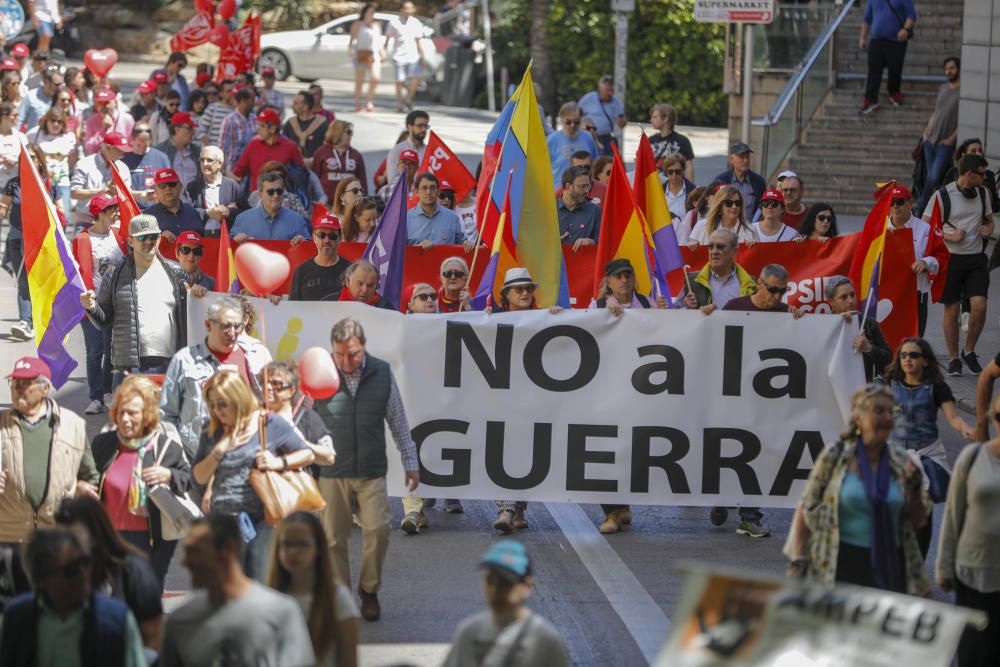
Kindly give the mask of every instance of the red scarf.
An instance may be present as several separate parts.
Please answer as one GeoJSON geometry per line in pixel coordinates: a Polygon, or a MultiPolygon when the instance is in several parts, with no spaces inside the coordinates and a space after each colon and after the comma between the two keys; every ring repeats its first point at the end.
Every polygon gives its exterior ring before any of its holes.
{"type": "MultiPolygon", "coordinates": [[[[339,296],[339,301],[361,301],[355,298],[346,285],[342,290],[339,296]]],[[[377,292],[362,302],[372,306],[375,306],[381,298],[377,292]]]]}

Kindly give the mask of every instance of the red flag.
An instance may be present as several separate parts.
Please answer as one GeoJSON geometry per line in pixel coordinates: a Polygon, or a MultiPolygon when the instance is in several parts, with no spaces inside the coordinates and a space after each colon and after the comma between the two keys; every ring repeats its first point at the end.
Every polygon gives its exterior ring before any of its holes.
{"type": "Polygon", "coordinates": [[[253,70],[260,53],[261,22],[259,17],[250,13],[241,27],[231,33],[229,43],[226,48],[221,50],[217,69],[216,80],[233,79],[240,73],[253,70]]]}
{"type": "MultiPolygon", "coordinates": [[[[422,160],[417,170],[418,174],[428,172],[433,174],[440,180],[446,180],[455,190],[456,203],[461,202],[477,185],[475,178],[449,147],[434,132],[430,131],[427,146],[422,160]]],[[[407,202],[407,208],[411,208],[417,204],[418,197],[412,193],[407,202]]]]}
{"type": "Polygon", "coordinates": [[[122,179],[117,169],[113,163],[109,163],[111,173],[119,208],[120,222],[116,237],[123,252],[127,254],[128,225],[132,218],[140,214],[141,210],[135,201],[128,187],[122,179]]]}
{"type": "Polygon", "coordinates": [[[184,51],[208,42],[209,34],[215,26],[214,14],[206,12],[198,12],[186,23],[170,41],[171,52],[184,51]]]}
{"type": "Polygon", "coordinates": [[[883,261],[887,222],[891,208],[891,193],[896,181],[880,185],[875,195],[877,200],[866,219],[856,253],[853,258],[848,276],[855,286],[860,311],[873,315],[879,296],[878,291],[881,277],[885,268],[883,261]]]}
{"type": "Polygon", "coordinates": [[[930,231],[924,255],[934,257],[938,262],[939,267],[937,273],[930,276],[931,282],[931,298],[934,303],[939,303],[945,284],[951,254],[944,241],[942,213],[940,209],[940,202],[939,198],[935,198],[930,223],[930,231]]]}
{"type": "Polygon", "coordinates": [[[311,224],[314,229],[316,225],[321,218],[329,214],[328,208],[322,204],[317,202],[313,204],[313,209],[311,217],[311,224]]]}
{"type": "Polygon", "coordinates": [[[237,293],[239,290],[233,250],[226,223],[223,221],[221,228],[221,233],[218,248],[216,278],[216,291],[224,293],[237,293]]]}

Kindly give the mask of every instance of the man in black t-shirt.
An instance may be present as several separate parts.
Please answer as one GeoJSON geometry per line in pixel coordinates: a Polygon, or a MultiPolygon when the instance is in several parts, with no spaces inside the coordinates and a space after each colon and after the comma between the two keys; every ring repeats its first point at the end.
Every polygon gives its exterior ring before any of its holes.
{"type": "Polygon", "coordinates": [[[339,256],[338,251],[342,233],[339,220],[331,215],[325,215],[314,226],[312,237],[317,249],[316,257],[299,265],[293,274],[288,300],[301,301],[337,300],[343,286],[343,275],[350,263],[339,256]]]}
{"type": "Polygon", "coordinates": [[[649,137],[658,170],[661,166],[662,160],[671,155],[680,153],[686,159],[685,176],[689,181],[695,182],[694,162],[695,158],[690,140],[685,136],[675,131],[677,116],[676,110],[671,104],[659,103],[653,106],[650,111],[650,123],[657,132],[649,137]]]}

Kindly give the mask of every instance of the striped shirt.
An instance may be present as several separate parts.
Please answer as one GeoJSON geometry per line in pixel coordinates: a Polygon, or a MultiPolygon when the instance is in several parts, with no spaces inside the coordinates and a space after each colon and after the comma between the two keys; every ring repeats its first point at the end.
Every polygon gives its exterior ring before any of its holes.
{"type": "Polygon", "coordinates": [[[228,173],[232,172],[234,166],[239,159],[243,151],[256,134],[257,130],[257,122],[255,116],[251,115],[245,117],[237,111],[232,111],[224,120],[222,124],[221,141],[220,146],[223,150],[225,159],[224,172],[228,173]]]}
{"type": "Polygon", "coordinates": [[[229,114],[233,112],[233,108],[219,102],[214,102],[206,107],[199,120],[198,133],[198,141],[203,145],[210,145],[221,146],[221,140],[222,124],[224,120],[229,114]]]}

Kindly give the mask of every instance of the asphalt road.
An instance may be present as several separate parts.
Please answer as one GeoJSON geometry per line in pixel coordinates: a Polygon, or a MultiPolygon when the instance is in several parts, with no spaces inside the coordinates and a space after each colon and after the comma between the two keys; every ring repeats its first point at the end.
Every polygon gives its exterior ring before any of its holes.
{"type": "MultiPolygon", "coordinates": [[[[688,561],[774,575],[783,573],[785,563],[780,550],[790,522],[790,510],[765,512],[774,537],[756,540],[735,535],[735,516],[722,528],[709,525],[706,508],[662,507],[635,507],[632,528],[607,538],[596,531],[602,516],[598,506],[567,504],[531,504],[528,513],[530,528],[518,535],[532,555],[537,587],[531,606],[554,623],[565,638],[574,664],[584,666],[648,664],[665,637],[683,578],[676,565],[688,561]]],[[[379,622],[362,624],[362,664],[438,664],[459,620],[483,607],[476,562],[496,537],[490,526],[496,513],[492,502],[468,501],[464,516],[430,510],[431,528],[414,537],[393,529],[381,596],[383,616],[379,622]]],[[[474,155],[490,121],[485,113],[432,108],[432,126],[457,138],[460,153],[474,155]]],[[[0,272],[0,370],[10,368],[15,358],[34,352],[32,344],[12,340],[8,335],[17,313],[13,279],[0,272]]],[[[393,113],[351,115],[360,129],[354,138],[373,165],[388,148],[387,138],[401,123],[401,116],[393,113]]],[[[87,402],[86,382],[82,364],[55,397],[63,405],[81,413],[87,402]]],[[[992,313],[980,347],[982,357],[990,359],[1000,346],[996,313],[992,313]]],[[[928,337],[937,350],[943,349],[940,306],[931,306],[928,337]]],[[[168,590],[180,594],[189,587],[186,573],[175,560],[168,577],[168,590]]],[[[940,426],[949,455],[954,458],[961,446],[960,439],[942,419],[940,426]]],[[[83,338],[78,328],[69,336],[69,349],[79,360],[84,358],[83,338]]],[[[715,130],[701,147],[696,137],[695,151],[707,155],[725,134],[715,130]]],[[[86,418],[91,436],[101,428],[105,415],[86,418]]],[[[397,498],[392,500],[393,526],[397,527],[403,511],[397,498]]],[[[139,66],[122,64],[115,70],[120,77],[135,69],[135,81],[139,80],[139,66]]],[[[332,96],[327,103],[340,111],[351,100],[332,96]]],[[[352,563],[358,563],[360,540],[352,538],[352,563]]],[[[9,406],[9,391],[5,383],[0,390],[0,403],[9,406]]]]}

